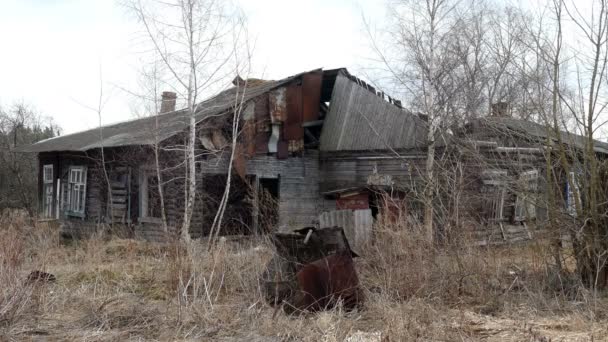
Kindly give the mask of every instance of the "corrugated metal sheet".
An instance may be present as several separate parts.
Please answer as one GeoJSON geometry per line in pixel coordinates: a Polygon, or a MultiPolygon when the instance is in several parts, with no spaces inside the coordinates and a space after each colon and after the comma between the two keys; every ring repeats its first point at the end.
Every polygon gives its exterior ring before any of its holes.
{"type": "Polygon", "coordinates": [[[425,146],[427,130],[427,124],[416,116],[390,103],[349,79],[344,72],[340,72],[337,76],[330,104],[329,112],[325,120],[321,136],[320,151],[386,150],[390,148],[395,149],[407,149],[425,146]]]}
{"type": "MultiPolygon", "coordinates": [[[[181,132],[187,128],[189,118],[185,110],[180,110],[170,113],[124,122],[103,127],[103,140],[100,139],[100,132],[99,128],[62,136],[41,141],[32,145],[24,146],[16,150],[20,152],[74,151],[84,151],[101,147],[113,147],[135,145],[153,145],[157,139],[161,141],[181,132]]],[[[231,88],[199,104],[200,109],[195,116],[198,123],[207,117],[214,116],[230,110],[235,104],[236,88],[231,88]]],[[[243,99],[247,101],[286,84],[309,72],[304,72],[281,80],[258,83],[247,88],[243,99]]]]}
{"type": "Polygon", "coordinates": [[[371,213],[371,209],[365,209],[361,210],[336,210],[324,212],[319,216],[319,228],[328,228],[336,226],[343,228],[352,250],[359,255],[364,255],[363,250],[364,246],[371,240],[373,222],[373,218],[371,213]]]}

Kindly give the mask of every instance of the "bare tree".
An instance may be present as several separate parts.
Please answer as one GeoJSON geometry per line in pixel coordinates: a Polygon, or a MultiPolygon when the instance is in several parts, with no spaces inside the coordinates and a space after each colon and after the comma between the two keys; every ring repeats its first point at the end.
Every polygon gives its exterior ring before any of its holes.
{"type": "MultiPolygon", "coordinates": [[[[210,249],[213,245],[220,231],[223,218],[230,193],[232,172],[234,162],[238,147],[238,139],[240,131],[240,127],[241,115],[245,105],[244,100],[248,85],[248,76],[244,81],[240,76],[235,79],[235,86],[234,101],[232,123],[232,134],[226,184],[225,189],[212,225],[210,235],[212,238],[209,247],[210,249]]],[[[244,23],[240,18],[240,29],[233,31],[233,55],[235,56],[234,63],[235,61],[234,69],[237,75],[243,74],[247,77],[251,70],[251,51],[244,23]],[[239,51],[241,42],[245,47],[245,56],[241,60],[239,51]]]]}
{"type": "Polygon", "coordinates": [[[458,2],[450,0],[436,0],[412,1],[404,0],[391,3],[391,26],[388,30],[392,45],[382,44],[376,41],[372,41],[375,51],[396,85],[412,100],[412,106],[423,113],[428,123],[427,146],[427,154],[425,172],[425,184],[423,196],[424,208],[424,229],[428,241],[432,242],[434,238],[433,222],[434,218],[433,204],[436,191],[435,158],[435,151],[441,127],[445,125],[447,118],[452,111],[450,105],[453,98],[454,80],[450,71],[455,69],[461,62],[454,54],[450,42],[456,28],[457,21],[454,15],[458,2]]]}
{"type": "Polygon", "coordinates": [[[52,120],[41,115],[29,105],[22,102],[14,104],[9,110],[0,107],[0,209],[9,208],[25,208],[33,218],[37,208],[37,177],[36,172],[38,167],[36,156],[32,154],[15,153],[14,148],[29,144],[45,139],[53,137],[60,134],[60,129],[52,120]]]}
{"type": "Polygon", "coordinates": [[[197,140],[196,133],[196,114],[199,109],[198,105],[203,95],[210,93],[226,75],[225,65],[233,58],[233,52],[228,42],[234,29],[231,8],[223,2],[212,0],[177,0],[173,2],[133,0],[125,4],[137,17],[144,27],[147,39],[171,77],[169,83],[174,83],[178,92],[186,102],[187,120],[187,137],[184,149],[185,171],[186,180],[184,213],[181,228],[181,236],[184,241],[190,241],[189,228],[196,198],[196,163],[195,148],[197,140]]]}

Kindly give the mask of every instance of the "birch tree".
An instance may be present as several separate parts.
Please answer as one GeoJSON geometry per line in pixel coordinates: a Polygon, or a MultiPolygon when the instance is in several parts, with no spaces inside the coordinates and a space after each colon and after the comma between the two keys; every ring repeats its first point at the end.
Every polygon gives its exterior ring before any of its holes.
{"type": "Polygon", "coordinates": [[[547,128],[546,144],[550,147],[546,154],[547,205],[549,224],[555,235],[552,243],[557,270],[564,271],[561,255],[570,251],[562,248],[561,239],[566,233],[571,243],[578,275],[584,285],[597,289],[605,287],[608,283],[606,268],[608,260],[608,241],[606,227],[606,178],[601,175],[605,172],[596,149],[596,140],[606,121],[607,94],[605,87],[608,62],[607,2],[603,0],[593,1],[591,6],[582,9],[576,1],[550,0],[537,16],[538,26],[530,29],[533,46],[528,47],[545,67],[536,69],[537,73],[532,78],[535,82],[537,96],[534,102],[534,109],[540,114],[539,119],[547,128]],[[568,183],[569,194],[565,194],[562,202],[559,192],[559,178],[568,183]],[[577,39],[565,39],[564,31],[577,39]]]}
{"type": "MultiPolygon", "coordinates": [[[[590,7],[586,10],[579,8],[579,4],[573,1],[564,3],[563,8],[567,18],[573,22],[582,43],[573,54],[576,84],[574,96],[569,96],[560,92],[559,96],[562,103],[567,109],[584,135],[584,150],[582,154],[582,165],[575,166],[576,179],[569,179],[570,184],[581,183],[582,200],[577,205],[577,215],[580,219],[580,231],[572,235],[578,270],[583,282],[595,288],[605,288],[608,284],[608,274],[606,265],[608,261],[608,233],[606,215],[607,210],[605,186],[601,178],[602,171],[596,150],[595,139],[598,131],[605,124],[608,102],[606,83],[608,79],[608,0],[597,0],[592,2],[590,7]]],[[[571,155],[571,160],[576,161],[581,159],[571,155]]]]}
{"type": "Polygon", "coordinates": [[[391,46],[373,40],[373,46],[383,65],[396,85],[411,101],[411,106],[425,115],[428,123],[428,133],[426,139],[427,152],[425,170],[425,182],[422,200],[424,204],[423,224],[427,241],[434,242],[434,213],[433,204],[436,191],[435,154],[440,128],[444,125],[451,110],[450,105],[454,95],[453,89],[454,83],[450,71],[456,68],[462,62],[456,58],[450,46],[450,40],[457,26],[454,14],[458,2],[450,0],[430,0],[418,1],[403,0],[390,3],[391,25],[388,30],[391,46]]]}
{"type": "Polygon", "coordinates": [[[224,68],[234,55],[230,40],[235,23],[232,19],[236,12],[228,2],[212,0],[189,0],[157,1],[134,0],[125,4],[136,16],[144,28],[146,40],[151,45],[170,77],[169,84],[174,84],[179,96],[186,104],[186,143],[184,147],[185,175],[184,211],[180,232],[182,240],[190,241],[189,230],[196,197],[196,114],[199,109],[198,105],[203,98],[218,89],[218,83],[227,76],[226,72],[233,73],[232,69],[224,68]]]}

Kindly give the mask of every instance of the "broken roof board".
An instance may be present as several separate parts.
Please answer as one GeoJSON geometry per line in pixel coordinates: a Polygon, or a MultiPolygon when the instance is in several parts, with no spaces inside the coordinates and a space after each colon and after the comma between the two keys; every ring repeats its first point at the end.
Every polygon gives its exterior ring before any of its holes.
{"type": "Polygon", "coordinates": [[[399,107],[390,103],[363,87],[350,80],[344,72],[340,72],[337,76],[332,94],[329,111],[326,117],[322,130],[320,142],[320,150],[325,152],[400,149],[409,149],[425,146],[427,125],[423,120],[399,107]]]}
{"type": "MultiPolygon", "coordinates": [[[[110,125],[85,131],[44,140],[31,145],[23,146],[15,149],[19,152],[79,151],[85,151],[96,148],[142,145],[150,145],[162,141],[183,131],[188,127],[188,114],[184,109],[172,112],[110,125]]],[[[196,114],[196,121],[199,122],[206,118],[226,112],[232,109],[241,98],[236,99],[235,86],[199,104],[200,109],[196,114]]],[[[246,89],[245,94],[239,94],[245,102],[274,89],[286,84],[309,72],[305,72],[276,81],[271,81],[251,86],[246,89]]]]}

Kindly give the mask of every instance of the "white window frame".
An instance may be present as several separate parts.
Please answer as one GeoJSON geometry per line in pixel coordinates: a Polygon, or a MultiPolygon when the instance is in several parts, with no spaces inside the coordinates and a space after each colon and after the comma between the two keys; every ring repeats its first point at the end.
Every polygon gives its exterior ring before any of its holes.
{"type": "Polygon", "coordinates": [[[520,173],[517,186],[516,201],[514,209],[514,221],[525,221],[529,219],[536,219],[536,205],[538,189],[539,173],[535,168],[531,170],[520,173]]]}
{"type": "Polygon", "coordinates": [[[578,199],[579,204],[582,204],[581,199],[580,189],[577,172],[570,171],[567,178],[566,183],[566,196],[567,194],[566,203],[566,209],[568,214],[573,217],[577,217],[577,213],[576,202],[578,199]]]}
{"type": "Polygon", "coordinates": [[[45,218],[53,218],[53,204],[54,194],[53,190],[54,180],[54,168],[53,164],[45,164],[43,167],[42,177],[43,179],[43,189],[42,194],[43,198],[42,209],[42,216],[45,218]]]}
{"type": "Polygon", "coordinates": [[[67,213],[68,215],[72,216],[85,217],[86,201],[86,194],[87,168],[84,166],[72,166],[69,168],[68,179],[68,190],[67,213]]]}
{"type": "Polygon", "coordinates": [[[491,216],[486,218],[491,222],[496,223],[507,220],[504,215],[505,199],[507,195],[508,177],[508,171],[503,169],[491,169],[482,171],[482,181],[483,185],[487,190],[484,194],[485,200],[486,212],[491,216]]]}

